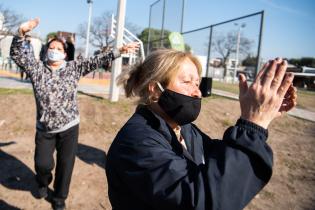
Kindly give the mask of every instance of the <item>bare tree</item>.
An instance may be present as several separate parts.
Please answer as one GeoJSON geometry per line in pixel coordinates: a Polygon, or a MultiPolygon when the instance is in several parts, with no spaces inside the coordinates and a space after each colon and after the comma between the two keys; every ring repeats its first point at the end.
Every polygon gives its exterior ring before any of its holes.
{"type": "Polygon", "coordinates": [[[0,41],[6,37],[6,36],[15,34],[19,26],[24,20],[24,18],[19,14],[7,8],[5,8],[1,3],[0,6],[0,12],[3,16],[4,17],[2,30],[0,30],[0,41]]]}
{"type": "MultiPolygon", "coordinates": [[[[101,49],[109,44],[111,40],[110,39],[110,26],[111,14],[108,12],[101,14],[101,17],[95,17],[91,25],[90,32],[90,44],[95,47],[99,49],[101,49]]],[[[77,32],[78,36],[86,40],[87,23],[83,23],[79,25],[78,34],[77,32]]]]}
{"type": "MultiPolygon", "coordinates": [[[[91,25],[90,32],[90,44],[98,49],[102,49],[103,47],[108,46],[114,41],[112,37],[110,36],[111,18],[112,13],[110,12],[105,12],[99,17],[95,17],[91,25]]],[[[83,23],[79,25],[78,32],[78,36],[86,40],[87,23],[83,23]]],[[[135,33],[139,30],[137,26],[126,21],[127,28],[133,33],[135,33]]]]}
{"type": "MultiPolygon", "coordinates": [[[[236,49],[237,35],[235,35],[235,32],[230,32],[225,35],[221,35],[217,36],[216,37],[213,42],[214,50],[218,53],[219,53],[222,58],[222,62],[224,70],[224,77],[226,77],[227,71],[227,64],[229,57],[230,59],[231,54],[236,52],[236,49]]],[[[240,54],[248,54],[251,48],[253,41],[250,40],[242,35],[240,38],[239,51],[240,54]]]]}

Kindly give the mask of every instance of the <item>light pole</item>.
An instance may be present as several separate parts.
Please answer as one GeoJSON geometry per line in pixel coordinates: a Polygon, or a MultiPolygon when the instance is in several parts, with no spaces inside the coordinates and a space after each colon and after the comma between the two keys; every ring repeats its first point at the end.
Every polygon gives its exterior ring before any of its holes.
{"type": "MultiPolygon", "coordinates": [[[[123,38],[124,32],[125,18],[126,4],[126,0],[118,0],[117,13],[117,18],[116,37],[115,48],[118,49],[123,46],[123,38]]],[[[110,91],[109,98],[111,102],[117,102],[119,98],[119,88],[116,83],[116,80],[118,76],[121,72],[122,64],[122,59],[121,57],[114,59],[113,64],[111,70],[112,70],[111,75],[110,91]]]]}
{"type": "Polygon", "coordinates": [[[163,0],[163,8],[162,19],[161,34],[161,43],[160,47],[163,48],[164,46],[164,31],[165,17],[166,0],[163,0]]]}
{"type": "Polygon", "coordinates": [[[92,10],[92,5],[93,1],[91,0],[87,0],[88,5],[89,3],[89,8],[88,23],[87,29],[86,42],[85,57],[86,58],[88,57],[89,51],[89,42],[90,26],[91,22],[92,10]]]}
{"type": "Polygon", "coordinates": [[[4,22],[4,16],[0,11],[0,58],[2,55],[1,41],[3,30],[4,32],[4,26],[3,28],[4,22]]]}
{"type": "Polygon", "coordinates": [[[234,23],[235,26],[239,26],[238,29],[237,36],[236,51],[235,63],[234,70],[233,79],[233,83],[235,83],[236,74],[237,70],[239,55],[239,50],[240,40],[240,36],[241,28],[247,27],[246,26],[245,22],[244,24],[243,22],[240,26],[238,23],[234,23]]]}
{"type": "Polygon", "coordinates": [[[150,40],[151,42],[150,37],[151,39],[150,35],[151,23],[151,18],[152,8],[153,4],[150,5],[149,17],[149,21],[148,34],[147,47],[147,51],[146,52],[148,56],[150,49],[150,40]]]}
{"type": "Polygon", "coordinates": [[[2,33],[3,26],[4,20],[4,16],[0,11],[0,32],[2,33]]]}
{"type": "Polygon", "coordinates": [[[183,33],[183,27],[184,19],[185,5],[185,0],[182,0],[182,5],[181,20],[180,33],[183,33]]]}

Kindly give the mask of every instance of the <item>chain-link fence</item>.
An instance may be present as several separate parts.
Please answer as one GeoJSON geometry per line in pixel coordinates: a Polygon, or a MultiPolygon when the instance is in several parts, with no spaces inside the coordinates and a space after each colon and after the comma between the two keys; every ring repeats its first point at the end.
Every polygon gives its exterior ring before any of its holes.
{"type": "Polygon", "coordinates": [[[150,5],[150,14],[148,40],[145,46],[147,53],[157,48],[171,48],[170,42],[168,37],[171,32],[180,32],[183,36],[185,43],[185,50],[194,53],[199,59],[202,64],[203,68],[202,76],[218,79],[224,79],[227,81],[235,81],[239,72],[244,72],[249,80],[254,78],[260,65],[260,53],[264,15],[264,11],[251,14],[214,24],[204,27],[188,31],[183,31],[184,11],[190,8],[185,8],[185,0],[159,0],[150,5]]]}

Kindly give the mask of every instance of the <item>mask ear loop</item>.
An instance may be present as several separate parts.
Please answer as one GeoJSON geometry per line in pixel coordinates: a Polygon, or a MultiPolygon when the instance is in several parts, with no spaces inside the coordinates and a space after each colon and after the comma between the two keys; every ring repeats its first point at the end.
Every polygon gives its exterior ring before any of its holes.
{"type": "Polygon", "coordinates": [[[160,83],[161,82],[157,82],[157,84],[159,88],[161,91],[162,92],[164,92],[164,89],[160,83]]]}
{"type": "MultiPolygon", "coordinates": [[[[158,98],[157,98],[153,96],[152,95],[149,99],[150,102],[158,102],[158,98]]],[[[161,82],[156,82],[157,85],[161,92],[165,91],[164,90],[164,89],[160,83],[161,82]]]]}

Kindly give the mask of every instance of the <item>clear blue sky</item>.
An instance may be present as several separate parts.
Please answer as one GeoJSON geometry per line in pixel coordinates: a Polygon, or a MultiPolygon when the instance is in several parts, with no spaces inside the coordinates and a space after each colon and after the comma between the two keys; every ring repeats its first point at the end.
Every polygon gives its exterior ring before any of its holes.
{"type": "MultiPolygon", "coordinates": [[[[186,0],[186,4],[184,24],[184,31],[206,26],[237,17],[265,10],[265,21],[262,48],[262,58],[267,59],[275,57],[299,58],[300,57],[315,57],[315,0],[209,0],[186,0]]],[[[49,32],[61,30],[64,31],[76,32],[79,24],[87,22],[88,14],[88,5],[85,0],[56,0],[52,1],[34,0],[0,0],[0,4],[22,15],[28,19],[36,17],[41,17],[41,23],[36,31],[43,37],[49,32]]],[[[150,5],[156,0],[127,0],[126,17],[128,21],[142,28],[148,27],[149,21],[149,11],[150,5]]],[[[100,16],[103,12],[110,11],[116,13],[117,9],[117,0],[93,0],[93,17],[100,16]]],[[[171,13],[167,13],[166,17],[167,19],[166,26],[179,19],[180,6],[171,13]]],[[[153,11],[154,15],[153,20],[153,24],[160,25],[160,21],[161,13],[153,11]]],[[[247,30],[243,29],[243,34],[250,33],[249,29],[251,24],[248,22],[247,30]]],[[[172,4],[176,3],[180,4],[180,0],[171,0],[172,4]]],[[[254,25],[259,23],[258,20],[254,20],[254,25]]],[[[154,8],[158,11],[158,5],[154,8]]]]}

